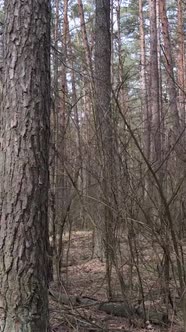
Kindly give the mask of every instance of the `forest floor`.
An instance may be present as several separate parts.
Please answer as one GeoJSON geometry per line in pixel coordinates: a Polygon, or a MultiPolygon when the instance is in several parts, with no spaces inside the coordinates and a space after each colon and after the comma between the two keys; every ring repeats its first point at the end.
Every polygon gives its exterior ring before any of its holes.
{"type": "MultiPolygon", "coordinates": [[[[64,240],[65,252],[61,281],[60,287],[53,283],[51,284],[50,309],[50,314],[51,332],[60,332],[77,331],[82,332],[105,331],[142,332],[183,332],[181,318],[173,317],[171,322],[166,326],[152,324],[151,322],[146,323],[138,317],[131,320],[127,318],[117,317],[112,314],[108,314],[102,311],[98,310],[98,306],[94,302],[96,299],[96,303],[102,303],[107,301],[107,286],[105,274],[105,264],[98,259],[92,258],[92,233],[87,231],[72,232],[70,242],[67,234],[64,240]],[[92,300],[92,305],[78,304],[78,299],[88,299],[92,300]],[[61,294],[65,295],[65,301],[60,302],[61,294]]],[[[114,298],[118,301],[122,301],[117,279],[113,273],[114,298]]]]}

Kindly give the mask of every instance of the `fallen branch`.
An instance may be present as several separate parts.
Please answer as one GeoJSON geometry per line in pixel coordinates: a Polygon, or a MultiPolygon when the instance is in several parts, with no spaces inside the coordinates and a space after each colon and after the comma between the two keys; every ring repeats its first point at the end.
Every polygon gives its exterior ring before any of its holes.
{"type": "MultiPolygon", "coordinates": [[[[95,306],[97,310],[101,311],[114,316],[121,317],[128,319],[138,318],[145,319],[144,313],[141,307],[136,308],[135,306],[132,307],[123,302],[100,302],[95,299],[87,297],[81,297],[72,295],[60,294],[51,290],[50,289],[49,295],[56,301],[64,305],[71,306],[75,306],[79,308],[87,307],[91,306],[95,306]]],[[[148,312],[148,319],[152,324],[161,325],[166,325],[169,323],[167,315],[165,312],[159,312],[154,309],[150,309],[148,312]]]]}

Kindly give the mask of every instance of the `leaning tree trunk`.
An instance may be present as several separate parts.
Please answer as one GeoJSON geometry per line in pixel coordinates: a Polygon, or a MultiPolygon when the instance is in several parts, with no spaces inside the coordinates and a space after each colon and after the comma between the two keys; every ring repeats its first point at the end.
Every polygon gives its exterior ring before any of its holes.
{"type": "Polygon", "coordinates": [[[48,190],[48,160],[50,85],[50,58],[49,54],[50,40],[50,13],[49,0],[6,0],[5,5],[4,62],[3,118],[1,138],[1,192],[2,198],[0,232],[0,331],[7,332],[46,332],[48,327],[47,254],[48,238],[47,212],[48,190]]]}

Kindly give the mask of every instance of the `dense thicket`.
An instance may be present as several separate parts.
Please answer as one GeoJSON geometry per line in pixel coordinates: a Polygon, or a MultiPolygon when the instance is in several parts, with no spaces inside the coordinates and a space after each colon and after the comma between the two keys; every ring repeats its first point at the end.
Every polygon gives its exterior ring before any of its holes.
{"type": "MultiPolygon", "coordinates": [[[[92,257],[96,257],[106,262],[107,298],[114,298],[113,274],[117,276],[117,280],[123,300],[128,303],[133,298],[142,305],[144,317],[148,318],[148,300],[150,299],[158,310],[164,310],[167,322],[174,311],[180,307],[186,322],[186,303],[185,294],[186,272],[185,268],[186,238],[186,192],[185,180],[186,144],[185,124],[186,118],[185,99],[185,31],[186,17],[184,0],[126,0],[98,1],[52,0],[51,46],[51,116],[49,166],[50,173],[49,208],[49,228],[51,244],[53,251],[53,262],[54,280],[61,283],[61,270],[64,260],[68,260],[69,249],[65,252],[63,242],[65,232],[69,232],[69,244],[72,230],[88,230],[92,232],[92,257]]],[[[33,69],[29,80],[31,94],[38,108],[36,92],[49,79],[40,73],[45,71],[43,55],[36,69],[37,57],[32,48],[25,50],[24,45],[18,47],[22,57],[29,53],[26,64],[30,70],[24,71],[24,61],[18,62],[18,89],[16,102],[13,98],[12,87],[7,86],[7,93],[3,103],[7,115],[12,117],[11,127],[17,129],[17,104],[19,99],[24,110],[28,108],[31,115],[33,110],[26,98],[27,86],[23,77],[33,69]]],[[[36,165],[41,171],[47,154],[48,137],[44,138],[42,129],[47,125],[45,117],[37,118],[36,131],[38,150],[34,160],[41,162],[41,166],[36,165]]],[[[13,175],[20,185],[19,163],[23,160],[19,154],[19,146],[22,141],[15,137],[16,145],[10,142],[9,132],[3,124],[3,134],[11,148],[6,151],[11,156],[15,152],[14,161],[18,160],[16,171],[13,175]]],[[[17,60],[11,56],[6,64],[10,81],[14,79],[14,67],[17,60]]],[[[25,114],[23,127],[19,131],[25,140],[34,135],[28,131],[25,114]]],[[[7,27],[10,22],[5,23],[5,55],[10,33],[7,27]]],[[[48,179],[41,179],[39,170],[30,185],[37,179],[45,187],[48,179]]],[[[46,87],[46,91],[39,90],[44,101],[48,100],[49,92],[46,87]]],[[[34,50],[46,50],[46,45],[35,43],[34,50]]],[[[7,158],[8,166],[12,172],[13,167],[7,158]]],[[[30,166],[33,156],[29,154],[30,166]]],[[[12,40],[12,55],[15,40],[12,40]]],[[[43,19],[44,27],[48,20],[43,19]]],[[[13,184],[8,182],[7,189],[13,184]]],[[[9,217],[14,218],[10,210],[9,217]]],[[[42,198],[42,204],[47,202],[42,198]]],[[[17,18],[13,8],[13,15],[17,18]]],[[[29,144],[24,143],[28,149],[29,144]]]]}
{"type": "MultiPolygon", "coordinates": [[[[52,171],[51,196],[53,204],[51,210],[51,233],[56,246],[62,250],[62,239],[64,230],[84,228],[92,229],[94,238],[93,254],[107,261],[108,293],[110,297],[114,290],[112,286],[112,268],[116,271],[124,299],[130,291],[138,284],[140,301],[144,301],[144,311],[147,292],[144,277],[144,268],[148,275],[155,275],[160,284],[161,293],[165,301],[168,315],[174,301],[170,300],[176,292],[184,307],[185,269],[185,110],[185,48],[184,44],[185,24],[185,4],[181,1],[110,1],[110,23],[106,22],[105,1],[99,3],[100,10],[96,10],[98,4],[93,1],[66,1],[62,3],[57,0],[53,3],[53,44],[52,59],[53,93],[54,109],[52,119],[53,138],[51,152],[51,167],[52,171]],[[152,250],[148,261],[144,262],[146,246],[150,246],[152,250]],[[110,41],[103,37],[105,25],[110,36],[110,41]],[[122,269],[126,263],[128,267],[128,273],[122,269]],[[61,224],[61,233],[55,232],[61,224]],[[59,204],[63,204],[62,216],[59,204]],[[100,11],[103,15],[100,22],[100,11]],[[62,143],[58,149],[58,141],[62,143]]],[[[159,293],[153,296],[157,300],[159,293]]]]}

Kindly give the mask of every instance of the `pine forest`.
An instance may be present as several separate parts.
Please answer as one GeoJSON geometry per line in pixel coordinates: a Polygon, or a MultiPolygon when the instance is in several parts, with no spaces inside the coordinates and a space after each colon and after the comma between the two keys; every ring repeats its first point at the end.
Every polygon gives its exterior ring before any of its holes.
{"type": "Polygon", "coordinates": [[[185,0],[0,0],[0,332],[54,332],[83,331],[164,332],[186,332],[186,4],[185,0]]]}

